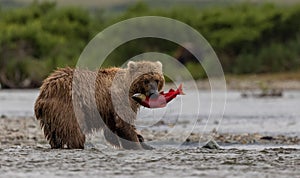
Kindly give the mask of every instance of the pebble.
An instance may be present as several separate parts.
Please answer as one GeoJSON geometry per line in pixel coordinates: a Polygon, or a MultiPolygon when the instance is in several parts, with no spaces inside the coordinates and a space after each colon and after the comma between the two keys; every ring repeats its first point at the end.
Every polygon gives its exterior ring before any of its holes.
{"type": "Polygon", "coordinates": [[[213,149],[220,149],[220,147],[217,143],[216,141],[212,140],[208,141],[202,148],[213,149]]]}

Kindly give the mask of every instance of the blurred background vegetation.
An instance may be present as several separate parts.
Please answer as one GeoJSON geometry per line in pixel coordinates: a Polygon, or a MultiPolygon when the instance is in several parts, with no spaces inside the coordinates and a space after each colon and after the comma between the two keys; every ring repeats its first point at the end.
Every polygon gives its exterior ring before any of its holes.
{"type": "MultiPolygon", "coordinates": [[[[81,52],[89,41],[99,32],[110,25],[128,18],[147,15],[164,16],[179,20],[191,26],[197,30],[205,37],[215,50],[223,66],[225,73],[229,74],[270,73],[294,71],[300,71],[300,2],[291,0],[285,1],[274,1],[267,3],[260,1],[249,1],[245,2],[241,0],[230,1],[222,0],[198,0],[184,1],[180,0],[152,1],[118,0],[106,1],[99,6],[99,1],[93,0],[88,1],[64,0],[55,2],[39,1],[28,2],[27,0],[0,0],[0,83],[3,88],[30,88],[40,86],[43,79],[51,72],[58,67],[75,66],[81,52]]],[[[107,60],[105,65],[119,65],[133,56],[144,52],[157,51],[165,53],[177,58],[186,65],[195,79],[203,78],[207,76],[198,64],[193,64],[193,56],[185,55],[181,47],[171,42],[159,39],[149,38],[131,41],[117,48],[108,58],[113,60],[107,60]]]]}

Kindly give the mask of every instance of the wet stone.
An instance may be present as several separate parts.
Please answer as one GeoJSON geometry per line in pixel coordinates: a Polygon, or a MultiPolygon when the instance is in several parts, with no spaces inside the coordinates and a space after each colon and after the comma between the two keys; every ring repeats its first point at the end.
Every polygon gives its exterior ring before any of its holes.
{"type": "Polygon", "coordinates": [[[221,149],[219,145],[218,145],[216,141],[212,140],[208,141],[202,148],[211,149],[221,149]]]}

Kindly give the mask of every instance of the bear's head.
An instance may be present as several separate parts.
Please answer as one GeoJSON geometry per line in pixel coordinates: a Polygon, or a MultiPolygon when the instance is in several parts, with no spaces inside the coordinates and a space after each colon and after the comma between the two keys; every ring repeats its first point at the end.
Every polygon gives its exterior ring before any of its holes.
{"type": "Polygon", "coordinates": [[[131,75],[132,82],[130,88],[130,94],[141,93],[147,96],[153,96],[157,95],[158,97],[159,92],[163,87],[165,82],[162,70],[162,66],[161,62],[157,61],[157,62],[146,61],[142,61],[136,62],[131,61],[127,64],[129,73],[130,77],[131,75]]]}

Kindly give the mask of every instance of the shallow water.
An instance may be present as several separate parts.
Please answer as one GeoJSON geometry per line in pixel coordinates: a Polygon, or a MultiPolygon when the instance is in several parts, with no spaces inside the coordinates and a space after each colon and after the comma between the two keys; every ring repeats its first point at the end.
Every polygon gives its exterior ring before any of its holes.
{"type": "MultiPolygon", "coordinates": [[[[221,132],[235,132],[239,133],[243,132],[252,133],[257,132],[264,133],[300,135],[300,91],[285,91],[283,98],[242,98],[239,91],[228,91],[224,114],[222,108],[212,109],[211,104],[213,103],[217,106],[223,106],[223,102],[222,98],[224,94],[221,90],[213,95],[217,98],[211,102],[211,96],[209,91],[185,91],[186,95],[178,97],[165,108],[152,110],[152,109],[141,108],[138,116],[137,125],[142,128],[151,126],[161,120],[170,124],[185,125],[190,128],[192,127],[199,132],[211,131],[214,128],[221,132]]],[[[33,110],[34,103],[38,95],[38,90],[0,90],[0,116],[4,115],[8,117],[26,117],[34,115],[33,110]]]]}
{"type": "MultiPolygon", "coordinates": [[[[174,103],[170,103],[167,108],[161,111],[157,110],[142,109],[140,115],[140,119],[138,123],[150,125],[156,122],[160,119],[165,121],[167,123],[174,123],[179,122],[184,123],[188,126],[192,124],[194,127],[194,131],[199,132],[205,132],[210,131],[215,128],[220,132],[233,133],[254,133],[256,132],[270,134],[300,135],[300,91],[288,91],[284,92],[284,96],[281,98],[242,98],[239,91],[231,91],[227,92],[227,99],[224,114],[222,109],[215,110],[211,110],[210,104],[213,102],[210,99],[209,91],[200,91],[199,94],[200,105],[195,104],[197,99],[195,98],[196,94],[195,90],[190,92],[186,92],[185,99],[182,103],[178,97],[174,103]],[[181,103],[193,107],[199,107],[199,114],[190,112],[192,109],[187,108],[180,111],[181,103]],[[180,113],[181,117],[175,117],[180,113]]],[[[217,106],[222,106],[222,98],[223,92],[213,94],[217,97],[213,101],[217,106]]]]}
{"type": "Polygon", "coordinates": [[[33,114],[34,103],[38,95],[38,90],[0,90],[0,116],[15,117],[24,117],[33,116],[34,112],[33,114]]]}
{"type": "MultiPolygon", "coordinates": [[[[186,91],[186,95],[178,97],[163,109],[153,110],[142,108],[139,113],[138,128],[166,133],[162,136],[156,136],[151,144],[158,149],[150,151],[130,151],[118,150],[99,144],[99,142],[91,141],[94,146],[87,146],[85,150],[51,150],[47,143],[39,143],[31,145],[22,144],[18,146],[14,146],[2,144],[0,150],[0,177],[120,177],[251,177],[300,177],[300,145],[270,144],[221,144],[221,150],[209,150],[200,148],[203,143],[196,143],[180,146],[186,138],[191,132],[198,134],[209,132],[214,129],[224,133],[264,133],[270,135],[276,135],[280,134],[292,136],[300,136],[300,91],[286,91],[283,98],[241,98],[240,92],[230,90],[227,94],[226,108],[223,116],[222,109],[210,110],[211,103],[209,91],[186,91]],[[175,135],[180,135],[181,140],[171,140],[175,135]],[[198,93],[200,97],[195,97],[198,93]],[[199,111],[199,113],[192,112],[199,111]]],[[[20,117],[33,117],[33,105],[38,94],[38,90],[0,90],[0,115],[4,115],[9,119],[20,117]]],[[[216,96],[215,104],[222,105],[222,92],[218,92],[213,94],[216,96]]]]}

